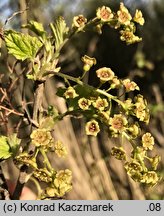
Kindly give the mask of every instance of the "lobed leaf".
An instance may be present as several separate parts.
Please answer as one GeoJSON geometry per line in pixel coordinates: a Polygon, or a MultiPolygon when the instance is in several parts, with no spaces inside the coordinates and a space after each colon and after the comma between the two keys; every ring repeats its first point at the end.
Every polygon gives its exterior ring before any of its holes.
{"type": "Polygon", "coordinates": [[[8,51],[11,54],[17,59],[22,61],[26,59],[34,59],[39,49],[42,45],[42,44],[38,38],[27,35],[10,30],[9,30],[5,32],[5,40],[8,51]]]}
{"type": "Polygon", "coordinates": [[[67,28],[66,23],[63,17],[60,16],[56,21],[53,26],[52,22],[50,25],[53,35],[53,36],[55,40],[55,46],[56,50],[60,49],[60,48],[63,43],[65,38],[68,31],[68,26],[67,28]]]}
{"type": "Polygon", "coordinates": [[[36,35],[43,37],[46,33],[46,31],[45,31],[43,26],[42,23],[37,22],[33,20],[29,21],[27,25],[23,25],[22,28],[27,28],[34,32],[36,35]]]}
{"type": "Polygon", "coordinates": [[[0,159],[6,159],[10,157],[11,156],[10,147],[8,144],[7,139],[7,137],[5,136],[0,136],[0,159]]]}
{"type": "Polygon", "coordinates": [[[11,154],[14,155],[16,154],[20,144],[21,141],[18,137],[17,139],[17,134],[15,133],[13,134],[12,134],[8,137],[7,138],[8,143],[10,147],[11,154]]]}

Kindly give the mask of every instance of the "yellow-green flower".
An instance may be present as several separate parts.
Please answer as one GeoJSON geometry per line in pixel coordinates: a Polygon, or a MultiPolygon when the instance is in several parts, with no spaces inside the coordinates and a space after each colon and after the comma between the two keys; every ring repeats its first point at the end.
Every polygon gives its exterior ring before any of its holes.
{"type": "Polygon", "coordinates": [[[140,161],[144,161],[146,154],[146,150],[142,147],[136,146],[138,147],[135,147],[131,153],[131,157],[135,159],[136,160],[140,161]]]}
{"type": "Polygon", "coordinates": [[[118,88],[119,87],[121,83],[117,76],[114,76],[112,80],[111,87],[110,85],[111,89],[118,88]]]}
{"type": "Polygon", "coordinates": [[[127,117],[125,117],[121,114],[115,114],[113,118],[110,118],[109,122],[110,126],[110,130],[111,130],[115,133],[120,133],[126,129],[125,125],[126,126],[128,122],[126,118],[127,117]]]}
{"type": "Polygon", "coordinates": [[[69,86],[67,90],[66,90],[64,94],[65,98],[68,98],[66,99],[70,98],[74,98],[80,96],[76,93],[75,89],[71,86],[69,86]]]}
{"type": "Polygon", "coordinates": [[[126,90],[126,92],[137,90],[139,90],[139,88],[135,82],[131,81],[129,80],[131,79],[125,79],[122,81],[124,86],[126,90]]]}
{"type": "Polygon", "coordinates": [[[147,123],[149,122],[150,115],[149,113],[149,109],[147,107],[147,102],[145,99],[144,100],[142,95],[137,95],[135,98],[136,103],[134,104],[136,108],[134,109],[134,113],[139,120],[144,122],[147,123]]]}
{"type": "Polygon", "coordinates": [[[147,149],[152,150],[153,148],[154,143],[154,139],[150,133],[145,133],[142,137],[142,144],[145,149],[147,149]]]}
{"type": "Polygon", "coordinates": [[[92,58],[86,55],[85,54],[82,58],[83,63],[84,61],[84,66],[83,67],[84,71],[89,71],[92,66],[96,64],[96,59],[94,58],[92,58]]]}
{"type": "Polygon", "coordinates": [[[79,107],[83,110],[88,110],[91,104],[91,101],[88,99],[84,98],[80,98],[78,101],[78,103],[79,107]]]}
{"type": "Polygon", "coordinates": [[[137,172],[141,172],[143,169],[140,163],[134,160],[130,162],[128,162],[125,164],[125,168],[128,170],[133,170],[134,172],[139,171],[137,172]]]}
{"type": "Polygon", "coordinates": [[[65,157],[68,153],[66,148],[61,141],[58,141],[56,142],[54,148],[55,146],[55,152],[58,156],[59,157],[65,157]]]}
{"type": "Polygon", "coordinates": [[[71,184],[72,177],[72,173],[71,170],[67,169],[66,170],[62,170],[58,171],[55,177],[54,183],[55,187],[62,187],[66,185],[67,184],[71,184]]]}
{"type": "Polygon", "coordinates": [[[79,16],[75,16],[73,19],[73,23],[72,26],[78,28],[83,28],[87,22],[87,19],[82,15],[77,15],[79,16]]]}
{"type": "Polygon", "coordinates": [[[109,104],[108,103],[107,99],[101,98],[99,96],[97,100],[92,102],[93,106],[100,111],[102,111],[107,107],[108,107],[109,104]]]}
{"type": "MultiPolygon", "coordinates": [[[[143,95],[138,94],[135,98],[136,104],[138,103],[141,103],[145,105],[145,107],[147,106],[147,101],[143,98],[143,95]]],[[[136,105],[136,106],[138,106],[136,105]]]]}
{"type": "Polygon", "coordinates": [[[110,21],[113,17],[113,14],[110,8],[105,6],[101,6],[103,7],[99,7],[97,10],[96,14],[97,18],[99,18],[102,22],[106,22],[110,21]]]}
{"type": "Polygon", "coordinates": [[[121,147],[117,148],[119,147],[113,147],[111,151],[111,155],[115,157],[116,159],[121,160],[126,160],[126,154],[125,150],[121,147]]]}
{"type": "Polygon", "coordinates": [[[140,173],[144,170],[143,169],[140,163],[134,160],[130,161],[132,162],[126,162],[124,166],[126,170],[128,175],[131,176],[131,179],[132,177],[134,181],[140,182],[142,178],[142,174],[140,173]]]}
{"type": "Polygon", "coordinates": [[[131,125],[128,129],[128,130],[132,136],[134,138],[135,138],[139,135],[140,131],[140,129],[138,125],[136,124],[131,125]]]}
{"type": "Polygon", "coordinates": [[[42,129],[38,129],[34,130],[30,136],[31,140],[32,138],[32,142],[35,146],[39,147],[41,146],[48,147],[51,143],[53,139],[51,133],[45,129],[43,127],[42,129]]]}
{"type": "Polygon", "coordinates": [[[110,111],[101,111],[97,114],[99,115],[101,121],[107,123],[109,122],[110,116],[110,111]]]}
{"type": "Polygon", "coordinates": [[[56,193],[57,193],[57,189],[52,187],[48,187],[44,190],[46,191],[46,195],[48,195],[48,197],[55,197],[56,193]]]}
{"type": "Polygon", "coordinates": [[[96,120],[92,120],[88,122],[87,121],[85,128],[86,134],[89,135],[97,136],[97,134],[98,134],[100,130],[98,122],[96,120]]]}
{"type": "Polygon", "coordinates": [[[19,167],[20,167],[25,164],[25,165],[30,167],[34,169],[38,168],[37,167],[36,158],[34,155],[31,155],[27,152],[22,152],[22,153],[14,157],[14,163],[19,167]]]}
{"type": "Polygon", "coordinates": [[[132,104],[132,100],[133,99],[129,98],[128,99],[124,101],[124,105],[123,106],[126,112],[128,112],[132,110],[134,106],[133,102],[132,104]]]}
{"type": "Polygon", "coordinates": [[[149,171],[143,174],[141,182],[144,183],[151,185],[149,186],[154,186],[156,183],[157,185],[157,183],[160,179],[157,174],[157,173],[153,171],[149,171]]]}
{"type": "Polygon", "coordinates": [[[149,122],[150,114],[149,115],[149,110],[148,109],[144,109],[144,105],[140,104],[139,107],[138,105],[134,111],[136,115],[136,116],[139,120],[144,122],[147,123],[149,122]]]}
{"type": "Polygon", "coordinates": [[[121,36],[120,35],[120,40],[124,41],[128,44],[132,44],[138,42],[139,42],[143,39],[141,38],[140,38],[137,36],[133,34],[133,32],[125,30],[121,30],[120,32],[121,36]]]}
{"type": "Polygon", "coordinates": [[[135,33],[136,31],[136,27],[134,23],[132,21],[130,24],[123,27],[123,30],[127,32],[130,32],[135,33]]]}
{"type": "Polygon", "coordinates": [[[159,155],[156,156],[152,158],[151,159],[151,163],[153,170],[156,170],[160,161],[161,161],[161,156],[157,156],[159,155]]]}
{"type": "Polygon", "coordinates": [[[96,73],[98,78],[103,82],[109,81],[113,79],[114,77],[114,73],[110,68],[104,67],[99,69],[96,71],[96,73]]]}
{"type": "Polygon", "coordinates": [[[52,182],[52,175],[48,170],[44,169],[36,169],[33,173],[34,177],[38,179],[40,181],[42,181],[48,183],[52,182]]]}
{"type": "Polygon", "coordinates": [[[57,196],[62,196],[67,192],[69,192],[72,188],[72,183],[71,185],[72,177],[72,172],[68,169],[64,170],[62,170],[58,171],[55,177],[54,181],[54,185],[56,189],[55,193],[56,193],[57,196]]]}
{"type": "Polygon", "coordinates": [[[143,17],[142,12],[140,10],[136,9],[136,10],[133,20],[141,25],[143,25],[145,21],[143,17]]]}
{"type": "Polygon", "coordinates": [[[121,24],[125,25],[129,25],[132,18],[128,10],[124,5],[123,3],[120,3],[120,8],[118,12],[117,13],[118,16],[118,20],[121,24]]]}

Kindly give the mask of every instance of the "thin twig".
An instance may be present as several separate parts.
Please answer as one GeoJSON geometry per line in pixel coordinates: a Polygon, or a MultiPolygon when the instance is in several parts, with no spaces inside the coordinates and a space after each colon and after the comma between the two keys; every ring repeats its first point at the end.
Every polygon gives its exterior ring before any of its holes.
{"type": "Polygon", "coordinates": [[[29,7],[26,7],[26,9],[19,11],[13,13],[10,17],[5,20],[4,26],[8,24],[7,23],[11,20],[17,15],[19,15],[23,13],[29,9],[29,7]]]}
{"type": "Polygon", "coordinates": [[[3,109],[9,112],[8,113],[7,115],[10,115],[12,113],[19,116],[24,116],[24,114],[19,112],[15,110],[12,110],[1,105],[0,104],[0,109],[3,109]]]}

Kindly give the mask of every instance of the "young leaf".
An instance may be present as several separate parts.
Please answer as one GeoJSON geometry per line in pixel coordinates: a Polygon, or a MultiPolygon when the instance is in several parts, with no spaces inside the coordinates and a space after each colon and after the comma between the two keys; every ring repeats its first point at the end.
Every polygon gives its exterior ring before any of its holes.
{"type": "Polygon", "coordinates": [[[17,134],[15,133],[13,134],[8,137],[7,138],[8,143],[10,147],[11,154],[14,155],[16,154],[20,144],[21,140],[17,138],[17,134]]]}
{"type": "Polygon", "coordinates": [[[22,27],[25,28],[27,28],[34,32],[36,35],[43,37],[46,33],[46,31],[45,31],[43,26],[42,23],[40,23],[32,20],[30,21],[29,21],[27,25],[23,25],[22,27]]]}
{"type": "Polygon", "coordinates": [[[55,47],[57,51],[61,46],[64,41],[65,38],[67,33],[68,33],[68,27],[66,25],[64,18],[60,16],[56,21],[53,26],[52,22],[50,25],[53,35],[53,36],[55,40],[55,47]]]}
{"type": "Polygon", "coordinates": [[[30,36],[31,35],[26,35],[21,33],[15,32],[11,30],[9,30],[5,32],[5,39],[6,45],[8,49],[8,52],[14,56],[19,60],[23,60],[22,61],[29,58],[30,59],[34,59],[39,49],[42,45],[42,44],[38,38],[30,36]]]}
{"type": "Polygon", "coordinates": [[[7,139],[7,137],[5,136],[0,136],[0,160],[3,159],[1,160],[9,158],[11,156],[10,147],[8,144],[7,139]]]}

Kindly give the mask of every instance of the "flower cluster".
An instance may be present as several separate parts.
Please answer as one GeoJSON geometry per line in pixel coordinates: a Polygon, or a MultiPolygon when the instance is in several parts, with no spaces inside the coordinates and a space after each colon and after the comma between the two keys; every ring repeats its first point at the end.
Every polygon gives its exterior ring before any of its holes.
{"type": "Polygon", "coordinates": [[[51,172],[49,171],[45,168],[39,168],[41,169],[37,169],[33,172],[33,176],[41,182],[43,182],[47,184],[47,185],[46,189],[42,191],[41,197],[42,199],[48,197],[61,197],[65,195],[65,193],[69,192],[72,188],[72,173],[69,169],[56,171],[52,170],[51,172]]]}
{"type": "Polygon", "coordinates": [[[98,8],[96,14],[98,20],[100,20],[100,24],[97,25],[97,29],[99,33],[103,33],[101,31],[102,26],[106,23],[110,25],[110,26],[120,30],[120,35],[121,33],[120,39],[128,44],[130,44],[138,42],[142,40],[142,39],[135,35],[136,30],[135,23],[139,23],[137,24],[142,25],[144,24],[144,19],[140,10],[136,10],[134,17],[133,18],[129,11],[126,7],[125,7],[123,3],[120,3],[120,7],[118,11],[116,12],[112,12],[112,11],[109,7],[103,6],[98,8]]]}
{"type": "Polygon", "coordinates": [[[150,186],[154,186],[155,185],[159,182],[160,178],[157,173],[153,170],[150,170],[150,171],[145,168],[145,170],[142,165],[142,164],[135,160],[134,160],[130,162],[126,162],[125,165],[125,169],[127,170],[127,174],[132,177],[132,178],[134,181],[144,183],[150,186]]]}
{"type": "Polygon", "coordinates": [[[146,151],[145,148],[136,146],[131,153],[131,159],[129,160],[127,160],[128,156],[127,158],[126,151],[122,148],[124,147],[113,147],[111,150],[111,155],[115,157],[116,159],[125,161],[124,162],[124,166],[127,172],[127,173],[134,181],[144,183],[150,186],[154,186],[155,185],[159,182],[160,178],[156,172],[156,170],[161,158],[158,156],[156,156],[152,158],[148,157],[147,152],[148,148],[146,151]],[[147,168],[145,164],[145,160],[149,160],[147,161],[150,162],[151,167],[147,168]]]}
{"type": "Polygon", "coordinates": [[[48,197],[60,197],[64,196],[67,192],[71,190],[72,186],[71,182],[72,178],[72,174],[70,170],[66,169],[67,170],[62,170],[56,171],[52,168],[48,158],[46,154],[48,150],[52,152],[55,152],[58,157],[65,157],[68,153],[66,148],[61,141],[57,141],[55,142],[53,138],[49,129],[49,123],[53,123],[51,121],[46,124],[44,120],[48,118],[49,121],[48,117],[41,119],[41,123],[39,128],[34,130],[31,134],[31,140],[32,144],[34,144],[38,150],[37,153],[40,152],[44,158],[43,163],[44,167],[42,168],[38,168],[36,161],[34,156],[28,156],[28,154],[23,153],[25,154],[20,155],[15,158],[16,164],[24,164],[24,163],[32,168],[33,168],[33,178],[34,178],[40,182],[45,182],[43,183],[47,184],[46,190],[45,191],[44,189],[40,195],[42,200],[48,197]],[[42,126],[47,126],[45,127],[42,126]]]}
{"type": "MultiPolygon", "coordinates": [[[[140,122],[148,123],[149,119],[149,110],[147,106],[147,102],[141,94],[137,94],[133,99],[126,97],[132,91],[139,91],[139,88],[137,84],[129,79],[119,79],[112,70],[111,68],[103,67],[96,70],[95,73],[100,82],[100,87],[96,88],[85,85],[78,84],[72,87],[71,90],[75,95],[77,97],[71,97],[71,103],[68,102],[68,109],[75,113],[84,115],[87,119],[85,127],[85,131],[87,135],[94,136],[96,137],[100,131],[102,124],[110,136],[115,137],[121,137],[127,139],[132,144],[133,148],[129,160],[129,157],[123,147],[113,147],[111,150],[111,155],[117,159],[123,161],[127,174],[135,181],[147,184],[153,187],[160,179],[156,172],[157,167],[160,161],[160,157],[157,156],[153,157],[148,156],[150,150],[152,150],[154,145],[154,139],[150,133],[141,134],[140,122]],[[121,89],[125,89],[124,93],[126,99],[123,101],[109,93],[109,91],[121,89]],[[107,90],[101,88],[104,83],[107,86],[107,90]],[[115,108],[115,104],[119,104],[116,110],[115,108]]],[[[123,8],[120,14],[119,12],[120,19],[127,24],[131,20],[126,9],[123,8]],[[122,12],[122,16],[128,14],[124,17],[120,17],[122,12]]],[[[91,66],[97,61],[88,56],[81,60],[85,63],[91,66]]],[[[65,98],[68,91],[68,88],[63,91],[63,97],[65,98]]]]}

